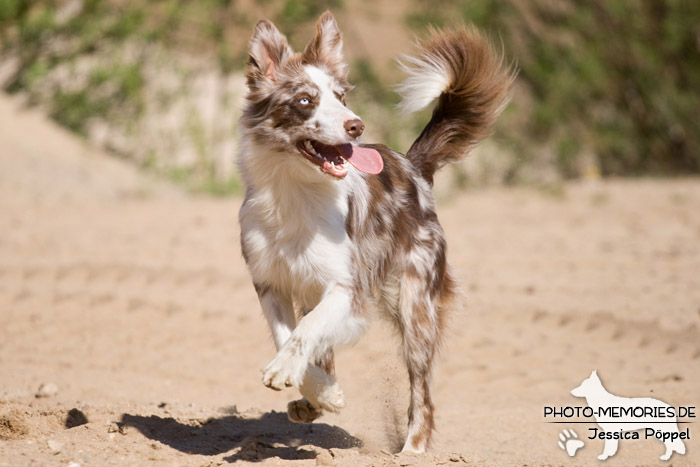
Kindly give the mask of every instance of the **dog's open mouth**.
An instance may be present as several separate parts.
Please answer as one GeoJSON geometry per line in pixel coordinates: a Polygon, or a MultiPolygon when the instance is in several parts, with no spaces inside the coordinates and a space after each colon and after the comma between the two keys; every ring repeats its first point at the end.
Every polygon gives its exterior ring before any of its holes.
{"type": "Polygon", "coordinates": [[[297,147],[304,157],[320,167],[321,171],[341,179],[347,175],[349,168],[349,163],[362,172],[370,174],[379,174],[383,168],[383,161],[380,154],[376,150],[369,148],[356,146],[349,143],[337,145],[329,145],[313,140],[302,140],[297,143],[297,147]]]}
{"type": "Polygon", "coordinates": [[[341,178],[347,175],[348,169],[348,161],[344,156],[349,156],[352,152],[351,144],[343,144],[335,146],[324,144],[314,140],[302,140],[297,143],[297,147],[302,154],[309,160],[320,167],[322,171],[336,177],[341,178]]]}

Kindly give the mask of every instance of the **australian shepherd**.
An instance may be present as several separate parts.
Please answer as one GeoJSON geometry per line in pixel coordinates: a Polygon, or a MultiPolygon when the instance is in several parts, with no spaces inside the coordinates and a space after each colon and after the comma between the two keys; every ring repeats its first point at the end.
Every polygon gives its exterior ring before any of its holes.
{"type": "Polygon", "coordinates": [[[332,15],[328,11],[318,19],[315,35],[302,53],[294,53],[286,39],[270,21],[259,21],[250,42],[246,75],[248,91],[242,116],[238,167],[247,191],[239,214],[242,252],[278,352],[263,371],[262,382],[271,389],[298,388],[303,398],[287,405],[290,420],[309,423],[325,411],[338,412],[346,403],[334,375],[334,347],[355,341],[365,329],[368,307],[376,307],[393,321],[400,335],[411,388],[407,436],[403,451],[425,452],[434,427],[431,376],[446,319],[446,311],[456,288],[447,263],[445,236],[437,218],[431,188],[435,171],[447,163],[458,161],[491,132],[493,123],[507,102],[513,74],[499,53],[471,27],[445,32],[433,31],[429,39],[418,42],[416,55],[404,58],[403,67],[409,76],[399,89],[405,111],[418,111],[437,99],[432,118],[405,156],[381,144],[358,144],[366,125],[346,105],[346,94],[352,88],[347,80],[348,67],[343,58],[341,33],[332,15]]]}

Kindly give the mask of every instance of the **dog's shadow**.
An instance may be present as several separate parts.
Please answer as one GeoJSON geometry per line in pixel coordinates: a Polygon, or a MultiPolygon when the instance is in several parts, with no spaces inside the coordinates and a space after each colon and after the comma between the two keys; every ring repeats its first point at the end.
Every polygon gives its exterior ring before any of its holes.
{"type": "Polygon", "coordinates": [[[260,461],[272,457],[277,457],[287,460],[312,459],[316,457],[316,451],[308,449],[309,445],[325,449],[337,448],[346,449],[363,446],[361,441],[340,428],[323,423],[307,424],[291,423],[286,414],[272,411],[264,414],[257,418],[235,414],[188,423],[182,423],[170,417],[166,418],[154,415],[146,416],[123,414],[119,427],[133,427],[149,439],[155,440],[185,453],[203,455],[216,455],[238,449],[236,453],[223,459],[230,462],[241,460],[252,461],[260,461]]]}

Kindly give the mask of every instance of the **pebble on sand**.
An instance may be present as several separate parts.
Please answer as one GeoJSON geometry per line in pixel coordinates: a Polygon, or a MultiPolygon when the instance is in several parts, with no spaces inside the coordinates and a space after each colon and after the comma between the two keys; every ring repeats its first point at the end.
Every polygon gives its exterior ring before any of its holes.
{"type": "Polygon", "coordinates": [[[60,452],[63,446],[63,444],[57,441],[53,440],[48,440],[47,444],[51,451],[56,454],[60,452]]]}
{"type": "Polygon", "coordinates": [[[68,412],[65,423],[65,427],[69,429],[72,428],[83,425],[88,423],[88,420],[85,414],[81,410],[74,408],[68,412]]]}
{"type": "Polygon", "coordinates": [[[45,383],[40,385],[35,395],[36,398],[46,398],[55,396],[58,392],[58,387],[54,382],[45,383]]]}

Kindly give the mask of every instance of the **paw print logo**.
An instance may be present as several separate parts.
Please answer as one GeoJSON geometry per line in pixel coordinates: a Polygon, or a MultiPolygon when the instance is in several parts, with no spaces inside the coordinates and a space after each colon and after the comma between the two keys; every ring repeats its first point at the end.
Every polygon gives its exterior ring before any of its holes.
{"type": "Polygon", "coordinates": [[[578,450],[584,446],[584,442],[578,439],[577,435],[573,429],[564,429],[559,435],[558,446],[563,450],[567,452],[570,457],[574,457],[578,450]]]}

